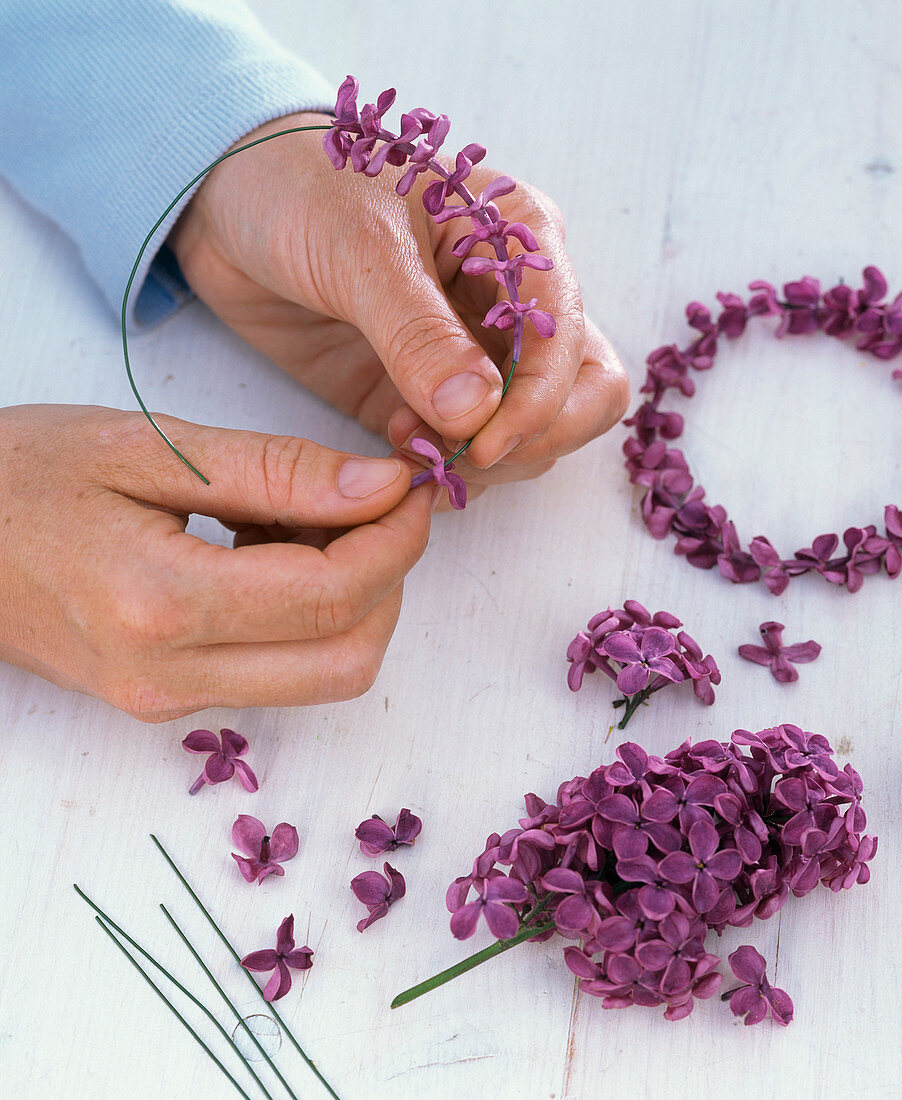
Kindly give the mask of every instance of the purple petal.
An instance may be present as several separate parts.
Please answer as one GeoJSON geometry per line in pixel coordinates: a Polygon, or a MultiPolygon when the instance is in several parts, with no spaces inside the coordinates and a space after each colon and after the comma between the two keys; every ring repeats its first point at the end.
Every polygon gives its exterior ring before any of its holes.
{"type": "Polygon", "coordinates": [[[293,950],[295,946],[294,933],[294,918],[292,914],[284,918],[277,931],[277,939],[276,950],[279,955],[284,955],[293,950]]]}
{"type": "Polygon", "coordinates": [[[425,439],[416,437],[412,439],[408,445],[411,450],[427,458],[432,465],[443,463],[443,457],[436,447],[425,439]]]}
{"type": "Polygon", "coordinates": [[[187,751],[193,753],[220,753],[222,744],[212,731],[199,729],[188,734],[182,742],[182,747],[187,751]]]}
{"type": "Polygon", "coordinates": [[[265,949],[253,952],[247,955],[241,960],[241,964],[245,969],[256,972],[267,972],[275,968],[278,963],[278,955],[276,951],[272,949],[265,949]]]}
{"type": "Polygon", "coordinates": [[[204,776],[207,783],[218,784],[230,780],[235,772],[236,764],[218,753],[209,756],[204,767],[204,776]]]}
{"type": "Polygon", "coordinates": [[[259,785],[255,774],[247,763],[241,760],[234,760],[234,766],[235,770],[242,785],[248,792],[254,792],[258,790],[259,785]]]}
{"type": "Polygon", "coordinates": [[[601,648],[604,654],[612,657],[619,662],[635,663],[641,659],[641,654],[636,642],[632,635],[625,631],[619,631],[607,636],[601,648]]]}
{"type": "Polygon", "coordinates": [[[731,969],[738,980],[757,986],[764,978],[766,966],[766,960],[752,945],[742,945],[730,954],[728,958],[731,969]]]}
{"type": "Polygon", "coordinates": [[[248,742],[243,736],[230,729],[221,729],[222,749],[224,755],[232,757],[241,756],[245,754],[248,750],[248,742]]]}
{"type": "Polygon", "coordinates": [[[359,873],[351,882],[350,886],[356,898],[367,906],[375,906],[385,901],[390,890],[390,884],[383,875],[374,870],[359,873]]]}
{"type": "Polygon", "coordinates": [[[616,681],[618,689],[627,697],[638,693],[646,687],[651,675],[648,669],[637,663],[626,665],[618,675],[616,681]]]}
{"type": "Polygon", "coordinates": [[[309,969],[312,965],[312,960],[313,952],[309,947],[305,946],[290,952],[284,957],[285,964],[294,969],[303,970],[309,969]]]}
{"type": "Polygon", "coordinates": [[[373,908],[368,915],[357,923],[357,930],[361,933],[374,923],[386,916],[389,910],[389,903],[384,901],[373,908]]]}
{"type": "Polygon", "coordinates": [[[508,939],[515,935],[519,927],[519,917],[512,909],[500,902],[490,901],[485,906],[485,918],[491,932],[498,939],[508,939]]]}
{"type": "Polygon", "coordinates": [[[291,859],[296,855],[299,847],[299,840],[296,827],[284,822],[278,824],[271,835],[270,854],[271,860],[281,863],[291,859]]]}
{"type": "Polygon", "coordinates": [[[395,827],[395,839],[398,844],[412,844],[422,829],[422,820],[408,809],[404,807],[399,813],[395,827]]]}
{"type": "Polygon", "coordinates": [[[258,858],[246,858],[235,853],[231,853],[232,857],[236,860],[240,871],[245,880],[250,883],[256,881],[262,867],[258,858]]]}
{"type": "Polygon", "coordinates": [[[234,845],[248,856],[259,859],[262,841],[266,833],[265,825],[258,819],[250,815],[240,814],[234,823],[232,829],[232,838],[234,845]]]}
{"type": "Polygon", "coordinates": [[[450,922],[450,926],[453,936],[460,940],[468,938],[474,934],[483,905],[481,901],[475,901],[463,906],[452,915],[450,922]]]}
{"type": "Polygon", "coordinates": [[[386,862],[384,865],[384,872],[390,884],[390,888],[386,900],[389,906],[406,894],[406,885],[403,875],[386,862]]]}
{"type": "Polygon", "coordinates": [[[290,971],[280,957],[275,971],[263,991],[264,1000],[272,1002],[285,996],[290,990],[292,981],[290,971]]]}
{"type": "Polygon", "coordinates": [[[360,843],[361,850],[368,856],[376,856],[391,849],[394,841],[394,834],[390,826],[378,816],[374,815],[359,825],[355,831],[355,837],[360,843]]]}
{"type": "Polygon", "coordinates": [[[642,637],[641,650],[643,658],[647,660],[660,658],[676,650],[676,642],[672,635],[662,628],[656,627],[651,627],[646,629],[642,637]]]}
{"type": "Polygon", "coordinates": [[[785,647],[782,654],[790,661],[794,663],[809,663],[815,660],[821,651],[821,646],[812,639],[804,643],[798,643],[785,647]]]}

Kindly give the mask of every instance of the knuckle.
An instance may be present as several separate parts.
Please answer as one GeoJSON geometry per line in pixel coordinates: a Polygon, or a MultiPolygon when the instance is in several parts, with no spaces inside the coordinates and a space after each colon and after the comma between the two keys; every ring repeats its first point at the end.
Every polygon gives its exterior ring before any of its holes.
{"type": "Polygon", "coordinates": [[[180,697],[170,689],[151,681],[127,676],[118,678],[115,682],[106,684],[101,694],[112,705],[135,719],[150,724],[157,724],[170,720],[174,715],[183,716],[194,711],[185,698],[180,697]]]}
{"type": "Polygon", "coordinates": [[[311,464],[314,456],[316,445],[305,439],[291,436],[270,436],[265,439],[259,454],[257,470],[249,469],[247,473],[249,482],[254,483],[261,477],[272,515],[265,518],[272,523],[290,526],[296,517],[298,504],[309,489],[311,477],[311,464]]]}
{"type": "Polygon", "coordinates": [[[336,685],[342,699],[349,699],[358,697],[368,692],[375,682],[381,667],[382,650],[369,647],[354,647],[346,654],[336,685]]]}
{"type": "Polygon", "coordinates": [[[424,373],[437,363],[447,357],[448,320],[436,313],[427,313],[412,316],[406,315],[393,317],[392,334],[387,349],[388,362],[402,363],[415,375],[424,373]]]}
{"type": "Polygon", "coordinates": [[[358,598],[346,582],[334,582],[330,584],[322,583],[317,590],[312,612],[312,627],[315,637],[329,637],[344,633],[361,617],[358,608],[358,598]]]}

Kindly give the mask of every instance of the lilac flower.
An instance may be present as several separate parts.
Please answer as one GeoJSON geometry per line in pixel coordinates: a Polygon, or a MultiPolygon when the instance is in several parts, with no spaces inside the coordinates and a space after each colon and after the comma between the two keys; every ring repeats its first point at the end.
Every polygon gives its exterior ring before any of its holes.
{"type": "Polygon", "coordinates": [[[763,1021],[769,1009],[773,1020],[781,1026],[787,1026],[793,1017],[793,1005],[789,996],[781,989],[772,987],[766,977],[766,961],[751,945],[743,945],[729,955],[729,962],[735,976],[745,984],[722,995],[722,1000],[729,1000],[731,1010],[735,1016],[745,1016],[744,1025],[753,1025],[763,1021]]]}
{"type": "Polygon", "coordinates": [[[556,331],[556,323],[554,317],[549,313],[537,308],[537,298],[533,298],[526,302],[502,301],[495,304],[487,313],[482,323],[483,327],[489,327],[493,325],[502,330],[510,329],[519,317],[528,317],[538,334],[543,337],[548,338],[554,335],[556,331]]]}
{"type": "Polygon", "coordinates": [[[693,905],[699,913],[704,913],[713,908],[719,897],[722,883],[730,882],[738,876],[742,869],[742,860],[736,848],[719,849],[719,836],[713,825],[703,821],[697,821],[689,828],[688,837],[691,854],[682,851],[672,852],[665,856],[660,865],[661,874],[669,881],[678,884],[691,883],[693,905]]]}
{"type": "Polygon", "coordinates": [[[456,939],[466,939],[474,934],[480,915],[484,916],[491,932],[497,939],[507,939],[515,935],[519,927],[518,914],[509,906],[524,904],[529,898],[524,884],[503,875],[486,879],[477,886],[478,899],[455,910],[451,920],[451,930],[456,939]]]}
{"type": "Polygon", "coordinates": [[[355,897],[367,907],[369,915],[357,923],[357,930],[362,932],[372,924],[386,915],[390,907],[406,893],[406,885],[403,876],[386,862],[384,866],[384,875],[376,871],[367,871],[356,876],[350,884],[355,897]]]}
{"type": "MultiPolygon", "coordinates": [[[[737,730],[729,742],[683,743],[661,759],[628,742],[617,749],[618,760],[560,784],[554,804],[529,794],[520,828],[491,834],[470,875],[454,881],[446,896],[455,937],[471,936],[483,912],[495,937],[504,941],[525,930],[534,940],[558,934],[578,945],[564,948],[564,960],[586,994],[601,997],[605,1007],[662,1006],[668,1021],[686,1017],[697,999],[712,996],[720,985],[717,956],[704,951],[705,933],[773,917],[791,895],[801,896],[821,883],[835,892],[867,881],[878,840],[861,834],[866,825],[860,776],[848,765],[840,772],[825,739],[787,724],[755,732],[737,730]],[[502,862],[511,867],[510,878],[496,865],[502,862]],[[478,899],[466,902],[473,886],[478,899]]],[[[763,966],[752,958],[735,973],[747,983],[730,1004],[740,1014],[774,1011],[788,1021],[788,997],[765,984],[763,966]]],[[[586,636],[603,639],[621,629],[651,629],[654,620],[639,604],[602,612],[591,620],[586,636]]]]}
{"type": "Polygon", "coordinates": [[[394,851],[401,845],[412,845],[422,829],[422,820],[406,808],[401,808],[394,827],[389,826],[380,816],[374,815],[360,824],[355,831],[355,838],[360,841],[361,852],[369,856],[377,856],[385,852],[394,851]]]}
{"type": "Polygon", "coordinates": [[[632,695],[644,689],[653,673],[678,684],[685,676],[667,655],[674,652],[676,645],[674,638],[663,628],[651,627],[645,630],[639,644],[628,632],[620,632],[610,635],[602,645],[604,654],[625,665],[617,677],[617,686],[626,695],[632,695]]]}
{"type": "Polygon", "coordinates": [[[275,971],[263,990],[264,999],[270,1002],[280,999],[290,990],[292,980],[289,968],[303,970],[311,968],[313,952],[309,947],[295,948],[294,929],[294,916],[290,915],[283,920],[277,932],[277,943],[275,949],[265,949],[250,953],[241,960],[241,964],[245,969],[256,972],[275,971]]]}
{"type": "Polygon", "coordinates": [[[454,466],[445,460],[437,448],[424,439],[416,437],[410,441],[410,449],[428,459],[431,464],[430,470],[415,476],[411,483],[414,487],[432,478],[440,485],[447,489],[452,507],[460,511],[465,507],[467,495],[466,486],[462,478],[458,474],[451,472],[454,466]]]}
{"type": "Polygon", "coordinates": [[[798,673],[791,664],[808,663],[816,659],[821,651],[821,646],[812,640],[787,646],[782,645],[783,624],[771,621],[760,624],[759,628],[761,636],[765,643],[764,647],[745,644],[738,647],[738,652],[741,657],[754,663],[770,667],[772,674],[777,681],[783,683],[798,681],[798,673]]]}
{"type": "Polygon", "coordinates": [[[189,789],[189,794],[194,795],[206,784],[218,784],[230,779],[237,773],[238,779],[247,791],[253,792],[258,789],[258,782],[254,773],[246,762],[238,758],[248,753],[248,743],[244,737],[229,729],[221,729],[221,740],[209,730],[194,730],[182,741],[182,746],[186,751],[197,754],[204,753],[210,754],[202,772],[189,789]]]}
{"type": "Polygon", "coordinates": [[[259,885],[268,875],[284,876],[284,870],[281,864],[293,858],[297,853],[299,845],[298,833],[295,827],[285,822],[278,824],[269,836],[262,822],[254,817],[242,814],[238,816],[232,827],[232,841],[246,856],[232,854],[245,880],[250,883],[256,881],[259,885]]]}

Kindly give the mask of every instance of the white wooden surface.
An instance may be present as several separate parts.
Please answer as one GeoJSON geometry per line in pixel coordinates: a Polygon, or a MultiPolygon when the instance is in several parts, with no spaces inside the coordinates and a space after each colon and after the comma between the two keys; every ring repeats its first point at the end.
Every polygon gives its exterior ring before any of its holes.
{"type": "MultiPolygon", "coordinates": [[[[778,597],[692,569],[646,533],[620,462],[620,427],[540,480],[495,491],[462,514],[437,518],[429,551],[410,579],[401,621],[376,686],[356,702],[294,710],[217,711],[153,728],[10,667],[0,669],[3,877],[0,904],[0,1094],[9,1098],[228,1097],[229,1087],[106,940],[70,887],[75,880],[200,991],[203,987],[156,907],[161,900],[183,919],[247,1012],[260,1010],[153,849],[147,834],[158,832],[242,950],[262,946],[288,911],[317,957],[305,983],[280,1005],[344,1100],[408,1097],[579,1100],[621,1096],[899,1096],[900,680],[902,581],[869,578],[856,596],[810,578],[778,597]],[[700,1003],[687,1022],[666,1023],[658,1010],[604,1011],[596,999],[577,996],[558,943],[524,946],[412,1005],[390,1013],[391,996],[489,941],[485,930],[464,946],[451,939],[443,901],[446,884],[469,868],[487,833],[514,825],[527,790],[552,798],[560,781],[613,758],[611,688],[594,677],[576,697],[566,689],[565,645],[596,609],[631,598],[678,613],[724,672],[714,708],[701,708],[688,691],[670,690],[633,721],[627,735],[659,754],[681,742],[789,720],[824,735],[863,774],[870,830],[881,836],[871,884],[837,896],[822,889],[751,929],[729,931],[714,950],[754,942],[797,1006],[792,1026],[744,1028],[718,1000],[700,1003]],[[351,832],[366,814],[392,815],[404,804],[424,818],[422,839],[394,860],[408,879],[408,897],[361,937],[349,879],[376,863],[361,856],[351,832]],[[229,827],[238,812],[298,825],[302,848],[283,879],[247,888],[230,857],[229,827]],[[262,790],[253,797],[233,784],[186,796],[200,762],[178,746],[192,728],[232,726],[248,736],[262,790]],[[824,654],[787,687],[734,653],[767,617],[785,622],[787,641],[818,638],[824,654]]],[[[902,20],[897,2],[695,2],[456,4],[335,0],[326,7],[256,0],[263,24],[338,81],[351,70],[368,97],[395,83],[402,107],[423,104],[451,115],[457,142],[483,141],[492,164],[538,183],[563,206],[587,307],[619,348],[638,389],[651,348],[684,337],[683,305],[761,279],[855,279],[868,262],[884,268],[894,294],[902,288],[902,20]]],[[[685,447],[700,482],[727,507],[745,537],[764,532],[786,552],[824,531],[877,520],[902,484],[902,396],[885,368],[822,338],[782,345],[753,335],[724,353],[689,407],[685,447]]],[[[130,407],[115,326],[67,239],[0,186],[2,402],[65,401],[130,407]]],[[[147,403],[193,420],[301,434],[375,454],[383,446],[281,377],[196,305],[134,345],[147,403]]],[[[303,1067],[283,1058],[304,1098],[322,1095],[303,1067]]]]}

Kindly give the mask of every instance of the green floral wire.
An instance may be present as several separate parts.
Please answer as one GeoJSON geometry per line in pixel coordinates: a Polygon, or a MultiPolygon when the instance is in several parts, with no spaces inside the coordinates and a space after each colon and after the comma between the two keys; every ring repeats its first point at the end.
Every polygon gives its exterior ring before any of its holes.
{"type": "MultiPolygon", "coordinates": [[[[266,1001],[261,988],[246,969],[241,967],[251,986],[264,1003],[267,1009],[282,1028],[297,1052],[333,1098],[333,1100],[341,1100],[313,1062],[302,1048],[290,1029],[272,1003],[266,1001]]],[[[152,840],[171,868],[237,963],[242,963],[239,956],[187,880],[159,840],[154,834],[150,834],[152,840]]]]}
{"type": "Polygon", "coordinates": [[[140,247],[127,281],[122,300],[120,319],[124,361],[129,384],[142,411],[152,426],[172,451],[204,484],[209,485],[210,481],[184,456],[158,424],[144,402],[138,390],[131,367],[128,350],[127,323],[127,309],[129,296],[142,259],[154,235],[180,200],[215,167],[232,156],[270,140],[290,134],[316,130],[329,130],[330,126],[320,125],[287,128],[246,143],[233,149],[217,158],[203,169],[187,184],[178,193],[155,222],[140,247]]]}
{"type": "MultiPolygon", "coordinates": [[[[74,891],[102,918],[101,925],[110,927],[146,959],[205,1014],[235,1051],[259,1086],[268,1100],[273,1100],[271,1095],[239,1048],[210,1010],[189,990],[170,973],[165,967],[126,932],[85,893],[77,884],[73,884],[74,891]]],[[[174,1005],[161,993],[161,997],[175,1013],[174,1005]]],[[[245,1029],[256,1040],[249,1028],[245,1029]]],[[[114,938],[118,946],[123,947],[114,938]]]]}
{"type": "Polygon", "coordinates": [[[157,985],[149,975],[118,939],[114,933],[99,916],[95,916],[95,920],[147,982],[168,1007],[221,1071],[234,1086],[241,1096],[248,1100],[253,1100],[216,1056],[199,1035],[157,985]]]}
{"type": "MultiPolygon", "coordinates": [[[[136,385],[129,357],[127,327],[127,309],[130,293],[142,259],[154,235],[180,200],[212,170],[221,163],[239,153],[263,143],[286,135],[317,130],[330,130],[331,126],[311,125],[284,129],[246,143],[233,149],[219,157],[205,167],[187,184],[179,191],[156,221],[141,244],[126,283],[121,304],[120,321],[124,363],[129,384],[141,410],[154,429],[181,462],[207,486],[211,481],[194,466],[176,446],[159,425],[147,407],[136,385]]],[[[506,394],[518,363],[513,360],[501,393],[502,398],[506,394]]],[[[464,442],[445,463],[454,461],[467,450],[471,443],[472,439],[464,442]]]]}
{"type": "Polygon", "coordinates": [[[160,903],[160,908],[187,948],[235,1017],[238,1023],[242,1026],[287,1092],[291,1100],[297,1100],[296,1095],[261,1044],[240,1013],[207,966],[186,935],[164,905],[160,903]]]}

